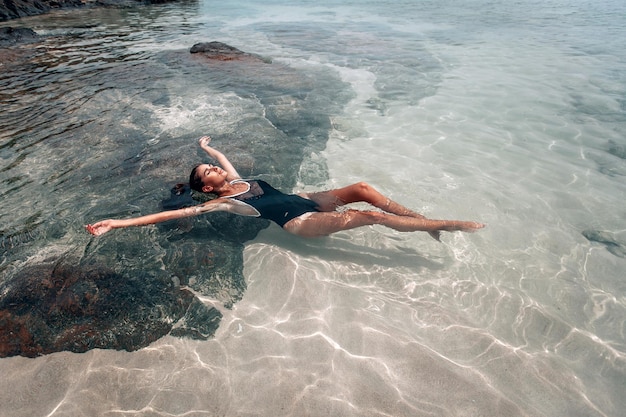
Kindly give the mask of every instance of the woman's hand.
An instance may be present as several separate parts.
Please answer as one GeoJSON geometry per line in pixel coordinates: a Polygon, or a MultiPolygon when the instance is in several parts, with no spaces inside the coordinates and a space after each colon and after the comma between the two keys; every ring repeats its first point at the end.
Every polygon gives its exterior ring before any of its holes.
{"type": "Polygon", "coordinates": [[[210,136],[204,136],[199,139],[199,144],[201,147],[202,148],[209,147],[209,144],[211,140],[210,136]]]}
{"type": "Polygon", "coordinates": [[[115,228],[116,229],[115,220],[108,219],[108,220],[99,221],[93,225],[89,224],[85,226],[86,230],[93,235],[98,236],[102,235],[115,228]]]}
{"type": "Polygon", "coordinates": [[[212,158],[216,160],[223,169],[228,173],[227,180],[230,181],[241,178],[239,174],[231,163],[226,156],[219,151],[208,145],[211,140],[210,136],[204,136],[199,139],[199,144],[202,149],[212,158]]]}

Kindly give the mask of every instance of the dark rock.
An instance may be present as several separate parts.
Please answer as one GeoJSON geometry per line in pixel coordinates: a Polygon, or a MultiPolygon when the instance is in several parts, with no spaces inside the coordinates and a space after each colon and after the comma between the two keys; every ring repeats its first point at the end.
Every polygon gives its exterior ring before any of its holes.
{"type": "Polygon", "coordinates": [[[236,48],[220,42],[215,41],[209,42],[198,43],[192,46],[190,50],[191,53],[197,53],[201,52],[211,54],[218,54],[231,55],[235,56],[244,54],[244,52],[236,48]]]}
{"type": "Polygon", "coordinates": [[[85,4],[80,0],[0,0],[0,21],[35,15],[46,13],[53,9],[72,7],[79,7],[85,4]]]}
{"type": "Polygon", "coordinates": [[[172,2],[177,0],[96,0],[94,5],[107,8],[128,8],[135,7],[139,5],[162,4],[172,2]]]}
{"type": "Polygon", "coordinates": [[[169,335],[180,337],[188,337],[200,340],[205,340],[212,336],[218,328],[222,315],[218,310],[207,308],[199,299],[195,298],[189,307],[185,315],[171,331],[169,335]]]}
{"type": "Polygon", "coordinates": [[[4,70],[15,65],[21,65],[32,57],[33,53],[29,48],[20,48],[20,45],[31,43],[39,40],[40,36],[30,28],[20,28],[6,27],[4,28],[0,28],[0,68],[3,68],[4,70]]]}
{"type": "Polygon", "coordinates": [[[54,9],[74,8],[88,6],[98,6],[105,7],[126,8],[144,4],[160,4],[172,2],[177,0],[97,0],[93,1],[77,0],[0,0],[0,21],[2,21],[47,13],[54,9]]]}
{"type": "Polygon", "coordinates": [[[608,140],[607,150],[609,153],[622,159],[626,159],[626,146],[619,144],[612,140],[608,140]]]}
{"type": "Polygon", "coordinates": [[[195,54],[200,53],[206,58],[220,61],[241,60],[251,60],[269,63],[269,61],[260,57],[260,56],[244,52],[236,48],[221,42],[213,41],[211,42],[197,43],[190,48],[190,53],[195,54]]]}
{"type": "Polygon", "coordinates": [[[4,28],[0,28],[0,46],[5,46],[13,44],[34,41],[38,39],[39,35],[31,29],[27,28],[20,28],[6,27],[4,28]]]}
{"type": "Polygon", "coordinates": [[[152,276],[124,276],[102,265],[72,265],[64,256],[61,261],[52,259],[25,267],[10,279],[3,282],[0,291],[3,295],[0,301],[0,357],[20,355],[30,357],[66,350],[74,352],[82,352],[95,348],[108,348],[132,351],[145,346],[170,332],[176,323],[176,335],[205,339],[213,334],[222,315],[215,309],[206,307],[189,291],[176,286],[172,281],[152,276]],[[198,318],[207,320],[199,323],[198,318]]]}
{"type": "Polygon", "coordinates": [[[582,232],[582,235],[590,241],[600,243],[604,245],[608,251],[614,255],[622,258],[626,258],[626,245],[618,241],[615,237],[613,233],[605,231],[591,230],[586,230],[582,232]]]}

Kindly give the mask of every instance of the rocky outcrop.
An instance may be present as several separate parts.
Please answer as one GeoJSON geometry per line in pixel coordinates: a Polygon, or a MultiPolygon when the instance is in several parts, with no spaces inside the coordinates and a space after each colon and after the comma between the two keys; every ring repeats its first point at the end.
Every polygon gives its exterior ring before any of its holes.
{"type": "MultiPolygon", "coordinates": [[[[4,70],[14,65],[20,65],[32,56],[32,51],[27,48],[20,48],[21,45],[37,41],[41,38],[32,29],[26,28],[19,28],[8,27],[4,28],[0,28],[0,67],[4,70]]],[[[0,247],[5,243],[5,239],[0,236],[0,247]]]]}
{"type": "Polygon", "coordinates": [[[38,39],[38,34],[31,29],[27,28],[20,28],[6,27],[4,28],[0,28],[0,46],[5,46],[17,43],[29,42],[38,39]]]}
{"type": "Polygon", "coordinates": [[[190,48],[190,53],[195,54],[199,54],[205,58],[220,61],[243,60],[249,60],[268,63],[272,62],[257,55],[244,52],[236,48],[221,42],[215,41],[211,42],[207,42],[197,43],[190,48]]]}
{"type": "Polygon", "coordinates": [[[24,17],[43,14],[55,9],[81,7],[89,5],[93,6],[116,7],[130,7],[139,4],[156,4],[167,3],[174,0],[79,0],[0,0],[0,21],[2,21],[24,17]]]}
{"type": "Polygon", "coordinates": [[[72,7],[78,7],[84,4],[81,0],[0,0],[0,21],[41,14],[46,13],[53,9],[72,7]]]}

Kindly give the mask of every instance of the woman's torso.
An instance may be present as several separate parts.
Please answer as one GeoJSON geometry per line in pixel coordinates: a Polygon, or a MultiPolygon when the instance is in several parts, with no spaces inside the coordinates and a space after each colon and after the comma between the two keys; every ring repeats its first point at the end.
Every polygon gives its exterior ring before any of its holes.
{"type": "Polygon", "coordinates": [[[281,192],[262,180],[239,180],[231,181],[231,185],[238,182],[244,182],[250,185],[248,191],[227,197],[239,200],[251,206],[257,210],[260,217],[273,221],[282,227],[286,223],[294,218],[306,213],[319,211],[315,202],[297,195],[287,194],[281,192]]]}

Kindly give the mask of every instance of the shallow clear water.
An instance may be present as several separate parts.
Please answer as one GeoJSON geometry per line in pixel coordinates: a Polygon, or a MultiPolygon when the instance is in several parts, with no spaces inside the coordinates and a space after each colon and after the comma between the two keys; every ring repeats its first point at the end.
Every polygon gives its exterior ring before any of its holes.
{"type": "MultiPolygon", "coordinates": [[[[432,217],[483,220],[489,227],[475,235],[445,234],[441,245],[423,234],[402,234],[378,227],[354,230],[318,240],[300,240],[272,226],[244,245],[243,267],[247,287],[230,310],[219,305],[229,298],[195,295],[224,314],[215,337],[205,342],[167,336],[136,352],[93,350],[83,354],[60,352],[33,359],[1,358],[0,415],[439,415],[618,416],[626,406],[623,391],[626,384],[626,207],[626,125],[626,10],[623,2],[523,1],[505,5],[485,1],[455,2],[201,2],[118,10],[70,11],[5,23],[31,27],[48,38],[34,47],[30,62],[1,73],[0,142],[3,246],[2,274],[10,274],[34,254],[68,250],[113,252],[115,245],[129,251],[111,258],[118,270],[169,268],[161,234],[178,234],[153,227],[92,240],[81,226],[102,217],[152,212],[199,157],[195,139],[206,132],[222,139],[248,135],[256,141],[279,130],[275,123],[295,105],[279,101],[294,94],[290,84],[272,92],[277,98],[268,108],[269,87],[256,95],[263,73],[243,86],[238,74],[219,77],[181,58],[195,42],[219,40],[287,66],[313,85],[300,114],[310,138],[329,137],[323,148],[311,144],[295,178],[275,178],[297,190],[317,190],[365,180],[396,200],[432,217]],[[607,231],[614,242],[586,239],[585,231],[607,231]]],[[[257,175],[254,149],[234,150],[236,161],[257,175]]],[[[185,243],[184,233],[170,247],[185,243]]]]}

